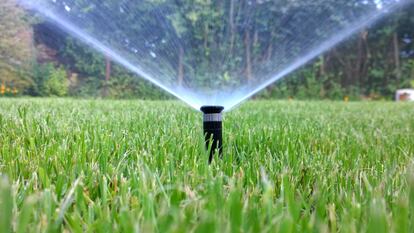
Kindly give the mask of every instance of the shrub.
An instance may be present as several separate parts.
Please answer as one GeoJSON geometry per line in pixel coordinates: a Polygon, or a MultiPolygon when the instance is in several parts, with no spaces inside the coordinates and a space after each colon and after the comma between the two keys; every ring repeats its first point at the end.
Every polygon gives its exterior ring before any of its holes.
{"type": "Polygon", "coordinates": [[[69,84],[67,77],[66,71],[61,67],[57,68],[53,67],[50,71],[46,81],[44,83],[44,94],[48,96],[60,96],[58,97],[66,96],[68,92],[68,88],[69,84]]]}

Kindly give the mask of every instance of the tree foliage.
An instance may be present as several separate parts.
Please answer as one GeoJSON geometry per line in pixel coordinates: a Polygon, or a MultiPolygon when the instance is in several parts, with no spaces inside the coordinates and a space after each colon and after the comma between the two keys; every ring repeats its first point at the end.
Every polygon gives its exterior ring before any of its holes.
{"type": "Polygon", "coordinates": [[[23,89],[27,88],[32,84],[29,73],[34,56],[33,43],[32,44],[33,38],[32,28],[25,18],[25,13],[22,8],[17,7],[14,0],[2,0],[0,3],[0,84],[9,88],[14,89],[14,88],[23,89]]]}
{"type": "MultiPolygon", "coordinates": [[[[114,0],[77,0],[66,13],[68,17],[76,17],[81,20],[87,15],[94,14],[106,9],[120,9],[112,12],[110,18],[101,18],[102,23],[111,26],[111,21],[120,20],[125,22],[122,26],[141,33],[126,36],[124,28],[115,29],[101,35],[107,41],[125,41],[124,47],[132,51],[138,49],[133,46],[139,43],[146,45],[140,47],[142,54],[158,54],[166,60],[176,62],[167,70],[156,70],[150,56],[139,59],[142,65],[161,73],[171,72],[177,79],[177,85],[194,82],[200,85],[211,85],[211,81],[238,86],[239,82],[252,81],[273,71],[276,65],[285,66],[290,60],[279,59],[274,65],[275,57],[291,57],[301,53],[303,46],[294,42],[301,41],[309,41],[313,38],[323,39],[329,36],[326,32],[318,30],[316,19],[328,15],[332,16],[325,22],[332,25],[346,24],[351,11],[356,18],[368,9],[377,7],[378,1],[363,1],[358,0],[346,1],[321,0],[311,1],[270,1],[254,0],[250,1],[220,0],[135,1],[128,4],[128,9],[122,9],[122,2],[114,0]],[[293,41],[287,46],[281,48],[271,41],[293,41]],[[147,34],[144,30],[152,27],[162,29],[156,34],[147,34]],[[258,63],[269,64],[259,72],[256,67],[258,63]],[[226,53],[231,54],[231,59],[220,60],[226,53]],[[307,30],[307,25],[315,25],[315,30],[307,30]],[[302,40],[293,40],[294,37],[309,37],[302,40]],[[135,14],[125,14],[126,10],[135,14]],[[239,73],[230,73],[235,69],[239,73]],[[311,23],[302,24],[305,20],[311,23]],[[208,71],[215,68],[215,72],[208,71]],[[236,76],[240,79],[230,78],[236,76]]],[[[408,6],[370,28],[365,28],[348,41],[327,52],[309,64],[278,83],[266,89],[261,96],[270,97],[325,98],[342,98],[349,95],[357,98],[370,96],[391,98],[396,88],[410,87],[414,76],[414,28],[414,6],[408,6]]],[[[113,97],[165,97],[159,90],[147,83],[136,79],[134,74],[115,64],[109,70],[105,57],[92,49],[58,30],[46,22],[42,21],[33,25],[35,45],[42,44],[55,50],[54,67],[63,66],[71,85],[67,94],[99,96],[102,88],[109,87],[108,94],[113,97]],[[39,25],[48,25],[49,31],[39,25]]],[[[7,47],[10,54],[20,59],[32,57],[21,54],[31,50],[20,49],[16,50],[8,46],[11,37],[16,36],[20,28],[30,28],[22,17],[22,20],[6,20],[0,31],[5,31],[4,27],[13,28],[8,34],[0,34],[1,61],[15,61],[1,49],[7,47]]],[[[35,77],[31,94],[48,95],[44,88],[46,77],[35,77]]],[[[4,17],[23,14],[22,10],[17,8],[8,0],[1,2],[0,6],[12,7],[4,17]]],[[[56,7],[65,8],[66,1],[56,0],[56,7]]],[[[85,28],[92,22],[84,21],[85,28]]],[[[51,77],[52,83],[58,79],[51,77]]],[[[90,24],[92,35],[94,28],[90,24]]],[[[13,45],[20,48],[22,44],[13,45]]],[[[0,67],[0,71],[8,70],[0,67]]]]}

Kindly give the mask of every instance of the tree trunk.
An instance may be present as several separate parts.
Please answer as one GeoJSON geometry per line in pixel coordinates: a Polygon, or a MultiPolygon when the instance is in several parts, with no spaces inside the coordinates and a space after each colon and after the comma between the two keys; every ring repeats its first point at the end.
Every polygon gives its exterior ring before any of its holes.
{"type": "Polygon", "coordinates": [[[246,65],[246,75],[248,83],[252,83],[251,82],[253,78],[252,76],[251,51],[251,40],[250,31],[247,29],[245,33],[245,37],[244,41],[245,47],[246,65]]]}
{"type": "Polygon", "coordinates": [[[398,37],[398,35],[395,31],[393,34],[393,51],[395,68],[395,72],[397,80],[397,84],[399,85],[400,84],[401,74],[401,70],[400,53],[398,37]]]}
{"type": "Polygon", "coordinates": [[[236,30],[234,20],[234,5],[235,0],[230,0],[230,8],[229,17],[230,35],[230,54],[232,53],[234,45],[235,39],[236,30]]]}
{"type": "Polygon", "coordinates": [[[180,44],[179,51],[178,68],[178,85],[181,86],[183,85],[184,77],[184,50],[182,46],[180,44]]]}
{"type": "Polygon", "coordinates": [[[349,87],[347,86],[351,83],[352,75],[353,75],[352,66],[350,63],[351,63],[349,59],[344,59],[342,54],[335,49],[333,49],[332,52],[333,56],[334,56],[341,66],[341,67],[343,70],[343,75],[341,78],[341,83],[343,87],[349,87]]]}
{"type": "Polygon", "coordinates": [[[270,42],[266,50],[265,55],[265,60],[266,62],[270,62],[271,58],[272,60],[273,48],[273,43],[272,43],[275,39],[275,33],[276,35],[275,29],[272,29],[271,33],[270,34],[270,42]]]}
{"type": "Polygon", "coordinates": [[[368,36],[368,32],[369,31],[365,30],[360,33],[360,34],[357,45],[358,49],[357,55],[357,59],[353,68],[354,72],[353,73],[354,79],[352,84],[355,85],[355,84],[359,87],[361,87],[363,83],[363,77],[367,75],[367,72],[368,46],[367,40],[368,36]]]}
{"type": "Polygon", "coordinates": [[[253,43],[255,47],[258,43],[259,41],[259,33],[257,29],[256,31],[255,29],[253,43]]]}
{"type": "MultiPolygon", "coordinates": [[[[253,36],[252,48],[251,48],[254,55],[256,51],[259,46],[259,33],[257,29],[255,29],[253,36]]],[[[256,63],[259,59],[260,61],[260,57],[258,56],[253,55],[253,63],[256,63]]]]}
{"type": "Polygon", "coordinates": [[[209,31],[208,24],[205,24],[204,27],[204,36],[203,34],[204,40],[204,49],[207,49],[208,47],[208,41],[209,31]]]}
{"type": "Polygon", "coordinates": [[[370,49],[368,41],[368,31],[366,31],[363,41],[364,43],[365,53],[363,65],[362,72],[362,81],[361,79],[362,84],[365,84],[365,80],[368,75],[370,61],[371,55],[370,49]]]}
{"type": "Polygon", "coordinates": [[[354,70],[353,75],[354,80],[352,81],[354,85],[356,84],[359,88],[360,84],[360,73],[362,68],[363,52],[363,32],[361,32],[358,38],[357,47],[357,59],[355,65],[353,69],[354,70]]]}
{"type": "Polygon", "coordinates": [[[103,97],[107,97],[109,93],[108,94],[109,83],[111,75],[111,61],[109,57],[107,55],[105,58],[106,64],[105,77],[105,81],[104,85],[103,94],[102,92],[103,97]]]}
{"type": "Polygon", "coordinates": [[[272,58],[273,48],[273,43],[270,43],[267,49],[266,56],[266,62],[270,62],[271,58],[272,58]]]}
{"type": "Polygon", "coordinates": [[[326,66],[325,59],[325,55],[321,55],[320,58],[320,76],[322,77],[326,75],[326,66]]]}

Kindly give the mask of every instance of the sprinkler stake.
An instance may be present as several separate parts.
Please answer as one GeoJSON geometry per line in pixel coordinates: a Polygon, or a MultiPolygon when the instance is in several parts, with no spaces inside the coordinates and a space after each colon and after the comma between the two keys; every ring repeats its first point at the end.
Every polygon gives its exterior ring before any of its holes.
{"type": "Polygon", "coordinates": [[[204,113],[203,118],[203,124],[205,140],[207,150],[210,149],[209,162],[211,164],[213,157],[217,150],[220,157],[222,154],[222,112],[225,108],[221,106],[203,106],[200,110],[204,113]],[[210,147],[211,144],[211,149],[210,147]]]}

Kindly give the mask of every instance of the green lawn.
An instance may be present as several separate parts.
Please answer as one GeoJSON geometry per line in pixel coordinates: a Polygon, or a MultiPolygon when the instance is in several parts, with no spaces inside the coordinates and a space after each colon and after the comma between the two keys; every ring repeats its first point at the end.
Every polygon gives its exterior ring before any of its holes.
{"type": "Polygon", "coordinates": [[[414,228],[414,174],[414,134],[414,104],[400,104],[389,102],[369,102],[345,103],[341,102],[251,101],[224,116],[224,159],[216,159],[210,167],[202,136],[202,115],[178,102],[120,101],[53,99],[3,99],[0,104],[0,229],[27,232],[61,231],[82,232],[138,231],[143,232],[347,232],[408,232],[414,228]]]}

